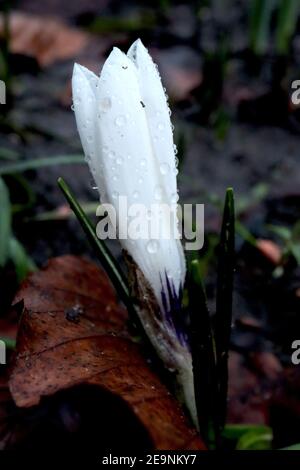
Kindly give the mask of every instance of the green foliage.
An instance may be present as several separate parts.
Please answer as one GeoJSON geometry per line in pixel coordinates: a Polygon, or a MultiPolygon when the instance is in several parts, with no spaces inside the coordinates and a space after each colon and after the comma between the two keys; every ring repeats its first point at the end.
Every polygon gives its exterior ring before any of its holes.
{"type": "Polygon", "coordinates": [[[223,433],[223,437],[228,440],[234,441],[236,450],[269,450],[273,447],[271,446],[273,437],[272,429],[270,427],[262,425],[246,424],[229,424],[225,426],[223,433]]]}
{"type": "Polygon", "coordinates": [[[92,20],[92,22],[87,26],[88,30],[93,33],[102,34],[108,34],[114,32],[120,33],[121,32],[128,32],[137,33],[137,32],[153,28],[155,24],[156,19],[154,14],[150,11],[147,11],[138,15],[126,17],[106,16],[99,16],[92,20]]]}
{"type": "Polygon", "coordinates": [[[131,302],[127,282],[123,274],[113,256],[103,241],[98,238],[96,234],[95,228],[87,217],[71,190],[65,181],[60,177],[58,180],[58,184],[70,206],[76,216],[86,235],[90,243],[107,273],[120,296],[126,305],[131,305],[131,302]]]}
{"type": "Polygon", "coordinates": [[[216,367],[216,352],[214,335],[212,327],[210,315],[207,305],[205,290],[202,283],[201,268],[198,260],[194,259],[190,265],[189,275],[187,284],[189,301],[188,306],[190,317],[190,337],[192,356],[195,396],[199,426],[201,431],[201,435],[209,447],[213,447],[219,439],[218,433],[219,427],[216,404],[217,400],[216,367]]]}
{"type": "Polygon", "coordinates": [[[268,225],[267,228],[281,239],[283,245],[282,264],[283,264],[291,257],[293,257],[298,265],[300,265],[300,221],[298,221],[291,230],[287,227],[275,225],[268,225]]]}
{"type": "Polygon", "coordinates": [[[29,160],[19,161],[3,165],[0,168],[0,175],[12,174],[17,173],[21,173],[30,170],[36,170],[40,168],[52,166],[64,165],[73,164],[84,164],[84,158],[80,155],[63,155],[61,156],[55,156],[51,157],[37,158],[29,160]]]}
{"type": "Polygon", "coordinates": [[[270,30],[270,24],[271,18],[275,4],[275,0],[253,0],[250,4],[250,18],[249,33],[250,47],[255,54],[260,55],[265,53],[269,38],[270,30]]]}
{"type": "Polygon", "coordinates": [[[15,238],[11,237],[9,241],[9,256],[14,265],[17,277],[19,283],[24,279],[25,279],[28,274],[29,273],[36,270],[35,264],[31,258],[27,254],[22,244],[15,238]]]}
{"type": "Polygon", "coordinates": [[[29,272],[35,270],[35,266],[33,262],[26,252],[21,243],[13,236],[11,227],[12,219],[12,208],[10,200],[8,188],[2,178],[0,178],[0,205],[1,209],[0,216],[0,267],[4,268],[7,262],[10,261],[13,263],[17,277],[17,280],[20,282],[26,277],[29,272]]]}
{"type": "Polygon", "coordinates": [[[8,257],[9,249],[9,242],[11,235],[11,208],[9,194],[7,187],[2,178],[0,178],[0,267],[3,268],[6,263],[8,257]]]}
{"type": "Polygon", "coordinates": [[[235,234],[235,219],[233,189],[227,188],[224,206],[221,233],[218,248],[218,266],[216,312],[214,324],[212,325],[206,302],[206,296],[202,281],[203,268],[198,258],[193,260],[189,264],[187,288],[189,297],[189,303],[188,307],[190,315],[191,331],[191,343],[194,377],[195,396],[199,423],[202,435],[209,447],[220,447],[220,437],[225,423],[227,403],[228,373],[228,356],[232,319],[232,300],[233,286],[235,234]]]}
{"type": "Polygon", "coordinates": [[[222,430],[225,423],[226,416],[227,400],[228,372],[228,354],[232,320],[232,309],[233,281],[235,257],[235,222],[234,197],[232,188],[228,188],[226,194],[224,206],[223,216],[218,257],[217,287],[215,325],[215,331],[217,358],[219,388],[218,413],[220,420],[220,426],[222,430]]]}
{"type": "Polygon", "coordinates": [[[275,45],[277,54],[282,55],[286,55],[289,51],[292,38],[295,33],[300,10],[298,0],[255,0],[250,3],[250,12],[249,37],[250,47],[255,54],[262,55],[266,52],[271,39],[271,22],[274,11],[276,10],[275,37],[275,45]]]}
{"type": "Polygon", "coordinates": [[[289,51],[291,40],[295,32],[298,18],[299,14],[299,0],[282,0],[279,8],[278,17],[278,21],[276,33],[276,46],[278,54],[286,55],[289,51]]]}
{"type": "Polygon", "coordinates": [[[294,444],[290,446],[280,449],[282,450],[295,450],[299,451],[300,449],[300,443],[296,444],[294,444]]]}

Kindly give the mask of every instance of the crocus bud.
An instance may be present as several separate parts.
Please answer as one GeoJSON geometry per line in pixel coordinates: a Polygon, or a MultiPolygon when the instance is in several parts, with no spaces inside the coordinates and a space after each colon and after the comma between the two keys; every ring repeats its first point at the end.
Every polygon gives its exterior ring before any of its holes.
{"type": "Polygon", "coordinates": [[[173,142],[173,135],[168,104],[158,71],[149,54],[141,41],[137,40],[130,48],[127,55],[115,47],[104,64],[99,78],[83,66],[75,64],[72,81],[74,110],[78,129],[85,155],[100,194],[101,202],[112,204],[117,212],[118,232],[125,233],[129,217],[121,211],[118,203],[121,197],[126,197],[128,207],[138,203],[145,207],[145,217],[155,222],[159,215],[152,212],[153,204],[159,204],[170,208],[170,219],[160,217],[159,225],[163,232],[171,227],[171,237],[154,237],[150,234],[137,239],[129,236],[120,239],[123,248],[131,257],[136,267],[136,280],[138,284],[138,294],[144,298],[144,304],[140,303],[139,314],[145,330],[158,353],[168,367],[176,371],[183,388],[187,404],[194,419],[195,413],[191,359],[185,325],[181,309],[181,297],[186,271],[183,250],[177,235],[177,181],[176,148],[173,142]]]}

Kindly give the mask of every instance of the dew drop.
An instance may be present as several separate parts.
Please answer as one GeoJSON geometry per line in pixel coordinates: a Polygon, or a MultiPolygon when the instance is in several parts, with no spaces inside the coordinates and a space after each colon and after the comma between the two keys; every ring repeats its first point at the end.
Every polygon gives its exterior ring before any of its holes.
{"type": "Polygon", "coordinates": [[[108,153],[109,149],[105,144],[102,149],[103,153],[106,153],[104,154],[108,153]]]}
{"type": "Polygon", "coordinates": [[[177,203],[179,199],[179,197],[177,193],[173,193],[171,196],[171,202],[173,203],[177,203]]]}
{"type": "Polygon", "coordinates": [[[114,159],[115,155],[115,152],[111,151],[108,153],[108,157],[112,159],[114,159]]]}
{"type": "Polygon", "coordinates": [[[157,252],[159,247],[159,245],[158,241],[154,240],[150,240],[147,244],[146,246],[148,253],[153,254],[157,252]]]}
{"type": "Polygon", "coordinates": [[[134,191],[133,193],[133,197],[134,199],[138,199],[140,194],[139,191],[134,191]]]}
{"type": "Polygon", "coordinates": [[[126,117],[124,115],[121,115],[117,116],[115,120],[115,124],[119,127],[121,127],[125,125],[126,123],[126,117]]]}
{"type": "Polygon", "coordinates": [[[167,277],[170,279],[173,277],[172,272],[171,270],[167,270],[166,273],[167,277]]]}
{"type": "Polygon", "coordinates": [[[112,179],[113,179],[114,182],[118,181],[118,179],[117,175],[113,175],[112,179]]]}
{"type": "Polygon", "coordinates": [[[74,111],[75,109],[74,104],[71,105],[71,110],[74,111]]]}
{"type": "Polygon", "coordinates": [[[89,135],[88,137],[87,135],[87,140],[88,142],[92,142],[93,140],[93,136],[89,135]]]}
{"type": "Polygon", "coordinates": [[[131,154],[128,154],[127,157],[128,160],[131,160],[132,158],[131,154]]]}
{"type": "Polygon", "coordinates": [[[123,163],[123,157],[119,156],[116,158],[116,162],[118,165],[122,165],[123,163]]]}
{"type": "Polygon", "coordinates": [[[99,106],[101,110],[106,111],[110,109],[112,105],[111,98],[109,97],[105,97],[100,100],[99,106]]]}
{"type": "Polygon", "coordinates": [[[160,171],[162,175],[165,175],[169,173],[170,168],[168,163],[162,163],[160,166],[160,171]]]}
{"type": "Polygon", "coordinates": [[[163,131],[165,129],[165,125],[163,123],[159,123],[157,127],[159,131],[163,131]]]}
{"type": "Polygon", "coordinates": [[[139,178],[138,179],[138,183],[141,184],[143,183],[143,178],[141,177],[139,178]]]}
{"type": "Polygon", "coordinates": [[[158,185],[157,187],[156,185],[154,192],[154,196],[155,200],[160,201],[162,199],[163,195],[163,191],[162,187],[158,185]]]}
{"type": "Polygon", "coordinates": [[[116,191],[113,191],[112,193],[112,197],[113,199],[117,199],[119,195],[120,194],[116,191]]]}
{"type": "Polygon", "coordinates": [[[142,159],[140,162],[140,166],[144,168],[145,166],[146,168],[147,163],[146,159],[142,159]]]}

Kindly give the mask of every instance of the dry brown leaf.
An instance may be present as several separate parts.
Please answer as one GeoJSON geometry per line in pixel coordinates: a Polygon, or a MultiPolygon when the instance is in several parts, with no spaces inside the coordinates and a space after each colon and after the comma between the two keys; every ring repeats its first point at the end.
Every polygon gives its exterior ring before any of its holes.
{"type": "Polygon", "coordinates": [[[282,258],[282,252],[279,246],[271,240],[263,239],[258,239],[256,243],[257,247],[264,257],[266,257],[272,264],[277,265],[279,264],[282,258]]]}
{"type": "Polygon", "coordinates": [[[83,259],[72,256],[64,256],[50,260],[46,268],[31,275],[23,284],[16,298],[16,302],[23,300],[24,304],[17,340],[17,352],[12,364],[9,384],[12,395],[18,407],[30,407],[39,403],[41,397],[51,395],[58,391],[80,384],[90,384],[99,386],[123,399],[148,432],[156,449],[203,449],[204,445],[193,428],[189,424],[179,405],[149,366],[138,345],[131,340],[126,329],[126,313],[117,303],[114,292],[106,275],[93,264],[83,259]]]}
{"type": "MultiPolygon", "coordinates": [[[[63,60],[71,58],[77,55],[87,45],[90,40],[90,36],[86,33],[66,25],[57,18],[53,17],[41,17],[19,12],[13,12],[10,16],[10,52],[23,54],[35,57],[38,62],[41,66],[47,66],[58,60],[63,60]]],[[[0,35],[3,34],[3,16],[0,16],[0,35]]]]}

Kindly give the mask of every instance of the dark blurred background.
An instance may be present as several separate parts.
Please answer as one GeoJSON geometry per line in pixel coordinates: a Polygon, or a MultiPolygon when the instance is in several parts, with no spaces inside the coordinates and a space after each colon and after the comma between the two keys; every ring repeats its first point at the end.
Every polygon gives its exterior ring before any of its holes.
{"type": "MultiPolygon", "coordinates": [[[[6,104],[0,104],[0,207],[1,319],[10,303],[18,284],[30,270],[40,266],[50,257],[65,253],[93,256],[77,222],[72,216],[57,186],[58,175],[65,178],[88,213],[94,216],[97,198],[88,170],[81,160],[82,151],[71,106],[72,102],[70,81],[74,60],[98,73],[112,47],[117,46],[126,51],[134,40],[140,37],[157,63],[170,100],[180,168],[179,181],[181,202],[205,203],[205,246],[198,255],[206,282],[210,305],[214,302],[216,251],[225,187],[232,186],[235,192],[237,215],[237,239],[232,368],[239,371],[240,360],[247,363],[253,374],[250,389],[258,387],[260,400],[257,408],[234,406],[229,419],[266,423],[272,421],[277,443],[283,445],[300,440],[300,408],[296,398],[294,408],[289,408],[293,400],[279,397],[273,406],[272,418],[267,418],[262,404],[269,396],[269,387],[261,378],[270,383],[291,366],[291,343],[300,333],[300,160],[300,110],[291,100],[293,80],[300,79],[300,3],[296,0],[208,0],[187,2],[166,0],[146,2],[99,0],[60,2],[56,0],[1,1],[0,29],[0,78],[6,83],[6,104]],[[290,434],[285,439],[283,431],[286,419],[290,434]]],[[[300,382],[288,391],[294,399],[300,382]]],[[[117,243],[110,246],[119,257],[117,243]]],[[[233,394],[237,384],[232,381],[233,394]]]]}

